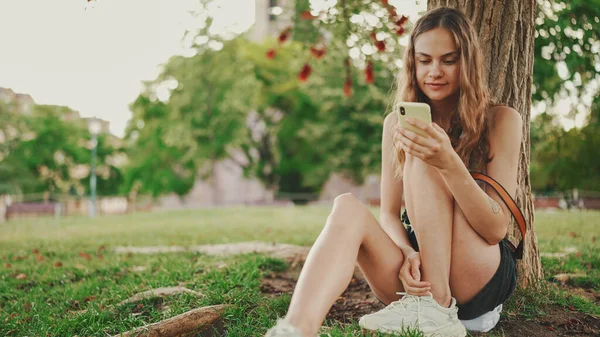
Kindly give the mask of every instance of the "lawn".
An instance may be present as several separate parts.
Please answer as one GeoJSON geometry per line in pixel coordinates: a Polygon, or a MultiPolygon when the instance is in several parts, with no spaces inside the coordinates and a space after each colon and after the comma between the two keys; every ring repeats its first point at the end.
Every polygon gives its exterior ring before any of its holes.
{"type": "MultiPolygon", "coordinates": [[[[258,241],[310,245],[318,235],[329,212],[329,207],[311,206],[281,208],[259,207],[222,208],[206,210],[142,213],[118,216],[104,216],[91,219],[83,217],[22,219],[0,224],[0,336],[103,336],[112,335],[183,313],[192,309],[213,304],[232,304],[223,317],[230,336],[262,336],[277,317],[284,315],[290,295],[268,296],[260,291],[263,277],[284,272],[290,267],[288,262],[259,254],[250,254],[227,257],[211,256],[190,251],[156,254],[120,254],[115,252],[116,246],[190,246],[206,244],[258,241]],[[186,293],[162,299],[150,299],[123,305],[117,304],[139,292],[149,289],[180,285],[205,294],[201,297],[186,293]]],[[[553,320],[548,320],[550,310],[562,310],[585,315],[595,322],[600,314],[598,299],[594,300],[600,290],[600,246],[596,241],[600,236],[600,212],[536,212],[535,228],[542,253],[568,253],[564,256],[542,257],[546,281],[560,273],[579,274],[559,286],[551,282],[543,282],[541,290],[519,290],[506,306],[502,322],[531,321],[554,332],[553,320]]],[[[363,336],[356,324],[341,324],[337,321],[327,321],[331,336],[363,336]]],[[[508,328],[495,330],[490,336],[510,335],[508,328]]]]}

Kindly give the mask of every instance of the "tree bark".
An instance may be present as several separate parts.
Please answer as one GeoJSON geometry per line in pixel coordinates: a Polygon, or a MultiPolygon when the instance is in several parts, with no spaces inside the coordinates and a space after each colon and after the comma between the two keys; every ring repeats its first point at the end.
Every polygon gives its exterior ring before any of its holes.
{"type": "MultiPolygon", "coordinates": [[[[428,9],[444,6],[459,9],[469,17],[479,35],[490,89],[494,100],[518,110],[523,119],[523,134],[518,172],[518,184],[516,200],[527,222],[527,233],[525,238],[523,259],[519,262],[519,284],[525,287],[536,284],[543,276],[536,234],[534,230],[534,214],[529,175],[530,157],[530,120],[534,51],[535,17],[536,5],[534,0],[495,0],[491,1],[475,0],[428,0],[428,9]]],[[[520,239],[520,232],[513,219],[508,238],[515,243],[520,239]]]]}

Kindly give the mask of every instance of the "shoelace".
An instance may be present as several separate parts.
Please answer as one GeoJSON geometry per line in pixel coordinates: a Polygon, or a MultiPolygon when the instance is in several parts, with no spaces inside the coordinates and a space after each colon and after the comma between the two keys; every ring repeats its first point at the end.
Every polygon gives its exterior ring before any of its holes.
{"type": "MultiPolygon", "coordinates": [[[[411,305],[416,303],[417,307],[417,326],[420,326],[421,320],[421,301],[422,297],[409,294],[405,292],[396,292],[396,294],[404,296],[400,300],[392,302],[386,309],[390,310],[398,306],[404,309],[408,308],[411,305]]],[[[430,292],[428,296],[423,296],[433,300],[433,296],[430,292]]]]}

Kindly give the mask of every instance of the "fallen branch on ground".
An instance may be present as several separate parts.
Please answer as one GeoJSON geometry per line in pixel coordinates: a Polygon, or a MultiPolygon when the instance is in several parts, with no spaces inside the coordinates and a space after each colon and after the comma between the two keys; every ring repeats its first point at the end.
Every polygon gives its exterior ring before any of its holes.
{"type": "Polygon", "coordinates": [[[112,337],[170,337],[179,336],[196,330],[204,326],[209,327],[216,323],[221,317],[221,313],[228,305],[216,305],[195,309],[187,312],[159,322],[137,328],[133,331],[115,335],[112,337]]]}

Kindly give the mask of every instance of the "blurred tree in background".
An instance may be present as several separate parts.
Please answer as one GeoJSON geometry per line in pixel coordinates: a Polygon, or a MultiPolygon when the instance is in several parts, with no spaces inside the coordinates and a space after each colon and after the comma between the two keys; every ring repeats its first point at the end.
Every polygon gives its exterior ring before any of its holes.
{"type": "MultiPolygon", "coordinates": [[[[100,134],[98,142],[99,194],[138,193],[157,196],[173,192],[181,196],[191,191],[197,176],[209,178],[217,161],[230,158],[239,164],[247,177],[256,177],[272,191],[318,193],[331,173],[340,173],[360,184],[368,174],[377,174],[380,169],[381,124],[390,107],[394,82],[405,43],[413,23],[392,0],[338,1],[331,7],[317,7],[308,0],[295,1],[290,25],[275,36],[259,43],[250,41],[244,36],[223,36],[210,32],[212,18],[206,16],[206,7],[215,0],[200,0],[196,14],[202,28],[187,33],[187,39],[192,41],[193,56],[174,56],[166,63],[157,79],[146,83],[145,89],[131,105],[133,115],[121,145],[110,135],[100,134]],[[114,157],[125,152],[129,163],[123,168],[115,164],[114,157]]],[[[576,188],[600,191],[600,160],[596,153],[600,143],[599,134],[600,86],[597,81],[600,68],[600,0],[582,1],[538,0],[532,99],[539,115],[531,121],[531,180],[534,191],[546,192],[576,188]],[[564,130],[564,120],[579,120],[584,113],[588,116],[583,126],[564,130]]],[[[34,117],[12,113],[9,105],[0,105],[0,193],[68,192],[77,195],[87,194],[89,189],[90,135],[85,126],[62,120],[60,107],[36,106],[34,117]]]]}
{"type": "MultiPolygon", "coordinates": [[[[91,160],[90,141],[90,134],[85,123],[81,120],[72,121],[63,119],[64,115],[72,111],[67,106],[35,105],[30,115],[17,113],[8,105],[0,105],[0,139],[0,185],[2,192],[14,194],[50,193],[80,195],[89,194],[89,164],[91,160]]],[[[110,135],[100,134],[98,138],[98,194],[115,195],[121,183],[121,171],[111,163],[109,158],[119,150],[107,140],[110,135]]]]}
{"type": "MultiPolygon", "coordinates": [[[[259,178],[269,189],[289,192],[318,192],[332,172],[341,173],[360,184],[367,174],[379,172],[381,125],[385,113],[389,111],[390,93],[403,51],[400,39],[413,25],[402,12],[387,1],[341,1],[327,10],[315,11],[308,0],[296,1],[292,27],[285,27],[278,36],[260,43],[249,42],[243,36],[227,39],[209,34],[211,19],[194,36],[196,55],[191,57],[173,57],[157,80],[147,84],[147,92],[141,95],[157,105],[157,92],[173,86],[162,104],[167,112],[154,120],[156,125],[170,125],[158,135],[147,131],[146,137],[160,137],[167,145],[179,147],[181,152],[172,152],[169,171],[174,172],[177,165],[188,168],[184,175],[176,175],[187,188],[176,188],[184,194],[191,188],[194,168],[208,177],[214,161],[231,157],[242,166],[247,176],[259,178]]],[[[539,0],[538,9],[534,72],[534,102],[552,106],[565,97],[572,97],[577,109],[589,111],[593,106],[584,99],[594,93],[598,68],[598,7],[595,1],[562,2],[539,0]]],[[[587,152],[597,126],[589,123],[582,129],[564,130],[553,113],[542,114],[532,121],[532,179],[534,189],[542,191],[595,186],[583,181],[584,175],[597,180],[597,157],[587,152]],[[582,160],[591,169],[574,177],[574,165],[583,170],[582,160]]],[[[139,111],[131,124],[152,128],[152,123],[139,111]]],[[[155,195],[177,189],[161,188],[154,191],[155,195]]],[[[132,143],[132,152],[142,143],[132,143]]],[[[143,132],[132,127],[135,136],[143,132]]]]}
{"type": "Polygon", "coordinates": [[[578,0],[572,1],[538,0],[538,11],[536,21],[535,57],[533,82],[534,86],[533,100],[540,103],[543,113],[531,122],[531,142],[532,146],[531,171],[532,188],[539,192],[561,191],[574,188],[595,191],[600,191],[600,158],[596,153],[600,144],[598,116],[600,112],[600,88],[599,84],[600,62],[600,0],[578,0]],[[582,127],[565,130],[561,122],[567,120],[574,120],[581,114],[588,114],[582,127]],[[568,111],[561,111],[551,107],[561,101],[568,111]]]}
{"type": "Polygon", "coordinates": [[[184,147],[170,140],[177,136],[168,132],[173,127],[166,121],[168,111],[166,105],[161,102],[151,101],[146,95],[140,95],[132,105],[133,118],[127,131],[126,138],[128,161],[125,171],[124,183],[122,190],[130,195],[143,194],[149,194],[155,197],[159,195],[173,192],[181,196],[189,192],[195,180],[196,172],[196,166],[184,147]]]}
{"type": "Polygon", "coordinates": [[[19,115],[12,112],[12,106],[4,103],[0,101],[0,194],[9,193],[18,193],[24,190],[29,190],[34,189],[37,181],[37,175],[27,169],[26,163],[22,160],[15,159],[14,150],[18,148],[24,136],[22,130],[26,129],[26,120],[19,115]]]}
{"type": "MultiPolygon", "coordinates": [[[[349,59],[346,40],[331,40],[324,51],[322,44],[312,50],[306,47],[318,31],[300,16],[308,10],[308,1],[297,1],[295,21],[305,28],[293,30],[294,42],[285,35],[259,43],[250,42],[242,36],[227,40],[209,34],[211,20],[194,38],[204,42],[195,46],[196,55],[189,57],[174,57],[165,65],[164,70],[157,80],[146,84],[147,92],[141,95],[134,106],[134,117],[127,132],[132,151],[140,147],[148,137],[159,137],[163,143],[182,149],[183,155],[172,157],[168,171],[173,172],[175,166],[192,161],[199,172],[208,176],[215,161],[231,157],[242,167],[247,177],[256,177],[268,188],[274,191],[318,193],[332,172],[342,173],[360,183],[367,174],[379,171],[380,164],[381,126],[387,108],[390,86],[393,82],[396,64],[370,60],[370,77],[364,75],[365,61],[359,57],[353,60],[349,59]],[[139,100],[164,107],[164,113],[159,116],[150,115],[138,104],[139,100]],[[170,130],[161,134],[143,129],[152,129],[154,124],[168,126],[170,130]],[[351,87],[343,88],[348,79],[345,75],[350,75],[351,87]],[[160,98],[166,87],[168,94],[160,98]]],[[[151,184],[149,180],[139,179],[139,184],[151,184]]],[[[168,189],[153,189],[162,194],[168,189]]],[[[138,161],[130,155],[132,164],[138,161]]],[[[149,164],[146,171],[154,171],[149,164]]],[[[172,149],[162,148],[172,154],[172,149]]],[[[186,187],[191,188],[192,180],[186,187]]]]}
{"type": "Polygon", "coordinates": [[[543,193],[548,193],[556,191],[562,191],[575,188],[586,191],[600,191],[600,160],[598,154],[598,148],[600,148],[600,126],[598,122],[598,115],[600,111],[600,96],[597,96],[591,109],[588,121],[584,127],[565,130],[557,120],[556,116],[546,113],[539,115],[531,125],[532,159],[531,163],[532,181],[532,188],[536,191],[543,193]]]}
{"type": "MultiPolygon", "coordinates": [[[[171,83],[175,86],[169,93],[169,101],[163,102],[152,92],[140,96],[133,106],[134,116],[127,133],[127,138],[132,144],[129,155],[132,165],[138,165],[138,169],[127,173],[133,175],[140,170],[158,174],[155,163],[143,162],[150,152],[159,157],[161,151],[172,160],[160,160],[168,172],[175,173],[177,165],[189,165],[191,172],[178,178],[193,177],[195,168],[209,176],[215,161],[231,157],[243,167],[246,176],[258,178],[269,189],[299,192],[317,192],[331,172],[345,172],[359,181],[368,173],[378,169],[382,118],[386,107],[386,93],[393,78],[391,71],[377,67],[375,71],[379,74],[377,84],[372,86],[357,82],[353,101],[346,100],[340,87],[338,74],[344,71],[345,54],[331,52],[316,65],[313,76],[305,83],[297,81],[294,66],[301,64],[296,55],[302,52],[299,44],[291,43],[282,48],[275,59],[269,60],[264,56],[268,48],[266,44],[255,44],[241,38],[223,42],[223,47],[218,51],[206,49],[191,58],[175,57],[168,62],[163,73],[157,81],[148,84],[148,89],[171,83]],[[149,138],[164,145],[159,148],[148,148],[149,138]],[[137,161],[136,152],[142,161],[137,161]]],[[[170,189],[156,186],[148,188],[156,195],[170,189]]],[[[140,184],[157,184],[152,179],[140,179],[140,184]]],[[[194,182],[191,178],[186,185],[189,191],[194,182]]]]}
{"type": "Polygon", "coordinates": [[[587,90],[592,90],[594,94],[598,89],[595,83],[600,70],[600,0],[576,0],[572,1],[538,0],[538,11],[536,21],[536,30],[534,78],[535,91],[533,95],[533,101],[554,100],[564,95],[581,95],[587,90]]]}

